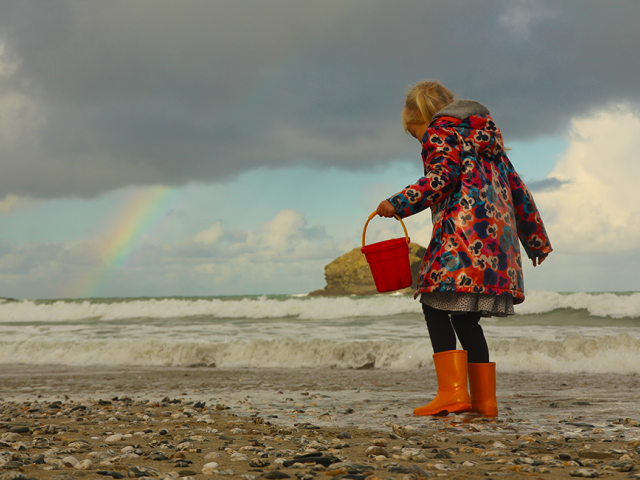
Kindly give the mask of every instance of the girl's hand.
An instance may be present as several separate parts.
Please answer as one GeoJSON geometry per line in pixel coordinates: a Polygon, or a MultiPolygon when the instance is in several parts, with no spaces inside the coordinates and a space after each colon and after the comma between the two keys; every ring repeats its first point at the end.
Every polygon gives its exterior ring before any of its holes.
{"type": "Polygon", "coordinates": [[[387,200],[383,200],[379,205],[376,212],[379,216],[384,217],[390,217],[388,218],[395,216],[397,213],[395,209],[391,203],[387,200]]]}
{"type": "Polygon", "coordinates": [[[541,264],[546,258],[546,256],[542,257],[536,257],[532,259],[533,266],[536,267],[536,266],[541,264]]]}

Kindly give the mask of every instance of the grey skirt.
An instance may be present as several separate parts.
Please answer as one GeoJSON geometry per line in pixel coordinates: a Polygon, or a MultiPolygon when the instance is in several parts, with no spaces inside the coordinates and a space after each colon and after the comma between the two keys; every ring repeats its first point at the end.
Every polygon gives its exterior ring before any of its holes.
{"type": "Polygon", "coordinates": [[[480,312],[482,317],[505,317],[515,314],[512,295],[501,295],[460,292],[430,292],[421,294],[420,301],[429,306],[436,309],[446,311],[452,314],[472,312],[480,312]]]}

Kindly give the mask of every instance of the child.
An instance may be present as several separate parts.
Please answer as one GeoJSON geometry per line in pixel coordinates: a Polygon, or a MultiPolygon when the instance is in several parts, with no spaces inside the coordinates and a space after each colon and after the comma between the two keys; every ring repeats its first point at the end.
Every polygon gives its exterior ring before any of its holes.
{"type": "Polygon", "coordinates": [[[424,81],[413,86],[407,95],[402,115],[404,130],[421,142],[425,177],[379,204],[377,214],[386,217],[407,217],[431,207],[433,224],[432,238],[422,263],[415,296],[420,298],[434,352],[433,358],[438,380],[438,393],[432,402],[414,410],[414,415],[445,415],[451,412],[471,411],[488,416],[497,416],[495,363],[490,363],[487,344],[479,321],[481,317],[514,315],[514,305],[524,301],[522,266],[518,237],[534,266],[543,262],[552,249],[531,194],[514,169],[505,152],[501,134],[484,105],[472,100],[454,100],[454,95],[437,81],[424,81]],[[464,350],[456,350],[456,334],[464,350]],[[471,395],[467,390],[468,374],[471,395]]]}

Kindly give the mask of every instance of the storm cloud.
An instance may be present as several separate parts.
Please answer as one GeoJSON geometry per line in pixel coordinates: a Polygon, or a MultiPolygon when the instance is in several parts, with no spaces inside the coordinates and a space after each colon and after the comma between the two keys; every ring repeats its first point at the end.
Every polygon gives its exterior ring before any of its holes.
{"type": "Polygon", "coordinates": [[[244,0],[190,1],[149,0],[97,2],[54,0],[44,2],[0,1],[0,197],[15,195],[38,197],[90,196],[129,185],[161,184],[179,185],[194,181],[223,182],[256,167],[279,168],[299,164],[355,170],[368,169],[401,158],[416,158],[418,145],[406,137],[398,120],[407,86],[425,78],[437,78],[461,96],[487,104],[507,140],[527,140],[566,132],[572,118],[617,103],[640,105],[640,63],[638,59],[640,3],[635,0],[610,2],[590,1],[381,1],[365,0],[309,2],[244,0]]]}

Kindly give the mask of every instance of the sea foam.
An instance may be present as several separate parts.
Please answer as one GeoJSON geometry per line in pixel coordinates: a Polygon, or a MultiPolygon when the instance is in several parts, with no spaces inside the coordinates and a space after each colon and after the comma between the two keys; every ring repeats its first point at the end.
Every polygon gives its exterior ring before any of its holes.
{"type": "MultiPolygon", "coordinates": [[[[7,343],[0,342],[0,363],[5,364],[78,365],[125,366],[131,365],[154,366],[193,366],[227,368],[377,368],[407,370],[432,366],[432,351],[427,339],[402,340],[337,341],[318,339],[303,340],[288,338],[274,339],[236,340],[218,343],[197,341],[174,341],[150,338],[136,340],[108,339],[79,342],[61,340],[31,339],[7,343]]],[[[640,340],[624,332],[618,335],[589,338],[576,334],[561,340],[539,340],[530,338],[506,339],[489,339],[492,361],[496,361],[499,371],[614,373],[640,373],[640,340]]]]}
{"type": "MultiPolygon", "coordinates": [[[[246,318],[250,319],[295,317],[301,319],[316,320],[361,317],[378,317],[421,312],[420,303],[407,296],[393,296],[380,295],[368,297],[305,297],[283,296],[277,298],[267,297],[258,297],[235,299],[214,298],[196,299],[142,299],[106,302],[99,300],[45,302],[28,300],[0,303],[0,323],[15,322],[64,322],[90,319],[103,320],[117,320],[147,318],[157,319],[199,317],[224,318],[246,318]]],[[[626,318],[640,318],[640,293],[626,294],[602,293],[579,293],[562,294],[555,292],[533,291],[528,293],[526,301],[516,307],[516,314],[523,316],[539,314],[565,309],[586,311],[590,316],[615,319],[626,318]]]]}
{"type": "Polygon", "coordinates": [[[88,301],[59,301],[48,303],[27,300],[0,304],[0,314],[1,322],[40,321],[68,321],[88,319],[112,320],[138,318],[171,318],[198,317],[231,318],[278,318],[294,316],[303,319],[329,319],[394,315],[420,311],[420,304],[407,297],[393,296],[376,296],[367,298],[335,297],[320,297],[312,298],[300,297],[274,298],[261,297],[230,300],[217,298],[205,299],[151,299],[120,301],[108,303],[97,300],[88,301]]]}
{"type": "Polygon", "coordinates": [[[623,294],[609,293],[590,293],[580,292],[564,294],[546,291],[533,291],[527,293],[525,302],[515,307],[517,313],[521,315],[539,314],[562,309],[587,310],[590,315],[598,317],[621,318],[640,318],[640,293],[623,294]]]}

